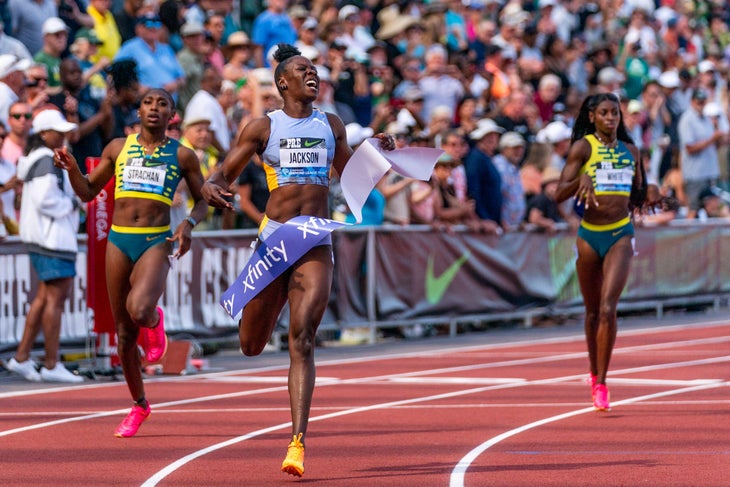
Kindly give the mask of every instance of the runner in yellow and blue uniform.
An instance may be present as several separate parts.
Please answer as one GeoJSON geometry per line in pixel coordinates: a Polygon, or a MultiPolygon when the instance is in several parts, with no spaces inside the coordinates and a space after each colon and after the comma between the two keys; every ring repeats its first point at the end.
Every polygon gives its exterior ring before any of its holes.
{"type": "Polygon", "coordinates": [[[203,180],[198,161],[193,152],[164,134],[175,112],[171,95],[162,89],[151,89],[143,95],[139,111],[141,133],[112,140],[103,150],[100,163],[87,177],[82,174],[73,156],[64,149],[55,150],[54,162],[68,171],[72,187],[83,201],[90,201],[102,190],[111,178],[115,178],[115,199],[112,226],[108,241],[105,266],[108,292],[116,327],[118,351],[125,379],[134,403],[130,412],[114,432],[117,437],[133,437],[151,412],[145,393],[137,344],[140,338],[148,362],[157,362],[165,354],[167,342],[163,311],[157,305],[163,292],[170,265],[169,256],[179,258],[190,249],[192,227],[206,216],[207,206],[201,195],[203,180]],[[181,179],[185,180],[195,203],[189,216],[172,231],[170,227],[170,210],[174,193],[181,179]]]}
{"type": "Polygon", "coordinates": [[[624,125],[618,98],[609,92],[590,96],[583,102],[574,127],[571,141],[572,145],[559,183],[556,198],[559,203],[573,196],[582,212],[582,219],[577,238],[578,257],[576,267],[585,308],[585,331],[590,364],[590,377],[595,410],[606,411],[610,408],[606,377],[617,333],[617,308],[619,299],[628,279],[631,258],[634,254],[634,229],[631,220],[632,209],[657,204],[658,190],[654,185],[649,192],[640,162],[639,152],[629,136],[624,125]]]}

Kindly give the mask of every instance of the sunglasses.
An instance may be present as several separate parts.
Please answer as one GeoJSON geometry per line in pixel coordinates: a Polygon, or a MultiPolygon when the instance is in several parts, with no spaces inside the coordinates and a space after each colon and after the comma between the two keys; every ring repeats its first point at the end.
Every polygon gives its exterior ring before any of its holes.
{"type": "Polygon", "coordinates": [[[10,114],[11,117],[17,120],[21,120],[19,119],[24,118],[29,121],[33,117],[32,113],[13,113],[15,114],[10,114]]]}

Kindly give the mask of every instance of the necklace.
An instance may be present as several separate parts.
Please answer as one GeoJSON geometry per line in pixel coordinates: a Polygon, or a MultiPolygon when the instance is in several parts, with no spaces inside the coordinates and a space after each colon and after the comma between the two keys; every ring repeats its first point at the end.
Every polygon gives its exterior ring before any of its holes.
{"type": "Polygon", "coordinates": [[[141,142],[138,135],[137,140],[138,144],[142,147],[146,157],[152,156],[155,152],[158,147],[164,146],[168,139],[166,135],[159,143],[148,146],[141,142]]]}
{"type": "Polygon", "coordinates": [[[615,148],[617,145],[618,141],[619,140],[615,139],[614,140],[609,142],[605,141],[604,140],[597,132],[594,132],[594,136],[598,139],[601,144],[609,148],[615,148]]]}

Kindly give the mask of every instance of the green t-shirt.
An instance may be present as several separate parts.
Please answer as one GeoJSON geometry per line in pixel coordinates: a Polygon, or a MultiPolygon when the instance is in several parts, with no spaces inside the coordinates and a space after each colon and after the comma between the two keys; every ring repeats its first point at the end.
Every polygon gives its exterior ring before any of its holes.
{"type": "Polygon", "coordinates": [[[41,50],[36,53],[34,57],[35,62],[46,66],[49,78],[48,83],[48,87],[56,87],[61,86],[60,75],[60,68],[61,58],[54,57],[41,50]]]}

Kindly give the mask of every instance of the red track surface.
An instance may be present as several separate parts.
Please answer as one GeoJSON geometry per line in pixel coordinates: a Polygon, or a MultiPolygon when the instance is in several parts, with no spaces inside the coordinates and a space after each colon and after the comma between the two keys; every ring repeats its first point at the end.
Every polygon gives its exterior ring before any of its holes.
{"type": "Polygon", "coordinates": [[[638,486],[730,486],[730,324],[715,323],[636,328],[619,334],[608,383],[612,397],[612,411],[605,413],[592,412],[586,376],[587,359],[581,334],[491,345],[489,333],[470,335],[470,346],[456,346],[457,341],[440,341],[427,351],[376,356],[380,348],[371,346],[366,357],[333,360],[319,351],[318,378],[308,436],[305,477],[297,480],[278,471],[290,436],[285,353],[280,366],[147,380],[147,388],[154,412],[134,439],[117,439],[111,434],[128,410],[128,394],[124,383],[88,383],[81,386],[0,393],[0,486],[192,485],[211,486],[243,485],[260,486],[305,482],[336,486],[638,486]]]}

